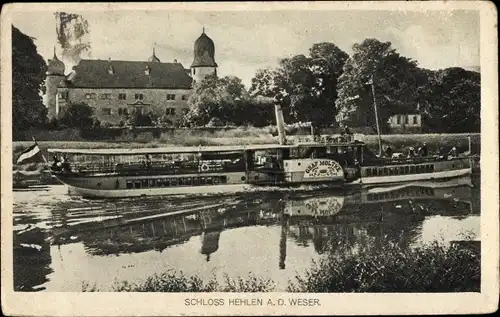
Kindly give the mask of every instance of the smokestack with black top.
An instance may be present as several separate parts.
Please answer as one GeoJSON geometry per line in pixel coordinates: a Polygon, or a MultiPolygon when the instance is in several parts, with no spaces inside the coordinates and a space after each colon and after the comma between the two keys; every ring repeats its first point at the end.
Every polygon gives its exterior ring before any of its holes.
{"type": "Polygon", "coordinates": [[[275,113],[278,133],[280,145],[284,145],[286,144],[286,140],[285,125],[283,114],[281,107],[276,101],[275,104],[275,113]]]}

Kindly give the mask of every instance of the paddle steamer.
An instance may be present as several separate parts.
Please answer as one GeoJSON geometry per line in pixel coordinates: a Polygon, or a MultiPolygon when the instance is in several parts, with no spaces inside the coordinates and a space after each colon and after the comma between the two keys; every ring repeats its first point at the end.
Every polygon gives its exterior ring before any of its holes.
{"type": "Polygon", "coordinates": [[[153,148],[129,149],[50,149],[49,153],[53,154],[52,172],[61,182],[68,185],[71,193],[88,197],[114,198],[153,195],[222,193],[245,191],[260,186],[293,186],[326,184],[340,186],[393,184],[411,181],[447,179],[471,174],[470,161],[468,157],[445,158],[441,157],[420,157],[397,159],[376,157],[363,142],[339,137],[327,142],[312,142],[288,144],[285,134],[283,115],[279,106],[275,106],[280,144],[227,146],[153,148]]]}

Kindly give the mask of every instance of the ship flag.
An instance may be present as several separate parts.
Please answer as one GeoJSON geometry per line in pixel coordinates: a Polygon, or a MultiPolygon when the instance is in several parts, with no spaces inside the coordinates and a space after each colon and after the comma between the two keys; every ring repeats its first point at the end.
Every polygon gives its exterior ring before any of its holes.
{"type": "Polygon", "coordinates": [[[22,152],[17,161],[17,164],[20,164],[39,161],[39,158],[41,158],[41,151],[37,143],[35,143],[22,152]]]}

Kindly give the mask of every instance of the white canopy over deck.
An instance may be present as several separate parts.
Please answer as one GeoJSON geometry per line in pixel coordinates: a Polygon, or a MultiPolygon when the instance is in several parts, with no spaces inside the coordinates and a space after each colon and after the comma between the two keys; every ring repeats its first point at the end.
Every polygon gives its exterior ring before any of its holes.
{"type": "Polygon", "coordinates": [[[245,145],[213,146],[208,146],[198,147],[194,146],[184,147],[143,148],[119,148],[97,149],[48,149],[48,153],[56,153],[63,154],[63,153],[79,155],[122,155],[171,154],[194,153],[206,153],[210,152],[213,153],[217,152],[222,153],[244,151],[260,151],[278,149],[287,149],[301,147],[334,146],[341,146],[360,145],[364,143],[351,143],[333,144],[312,142],[310,143],[305,143],[285,145],[275,144],[245,145]]]}

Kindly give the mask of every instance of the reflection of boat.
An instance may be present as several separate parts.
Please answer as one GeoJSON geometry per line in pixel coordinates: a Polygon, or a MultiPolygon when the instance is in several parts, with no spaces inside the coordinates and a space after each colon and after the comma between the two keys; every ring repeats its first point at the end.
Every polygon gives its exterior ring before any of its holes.
{"type": "Polygon", "coordinates": [[[242,191],[258,186],[287,186],[321,184],[327,183],[342,187],[350,185],[398,183],[420,180],[447,179],[471,174],[469,157],[457,157],[450,159],[442,157],[415,157],[399,159],[389,158],[385,159],[374,156],[364,143],[344,137],[333,138],[327,142],[317,142],[288,144],[285,135],[283,116],[280,106],[276,106],[276,115],[280,144],[273,144],[238,146],[189,147],[163,148],[123,149],[52,149],[48,151],[56,156],[52,166],[53,174],[62,182],[68,185],[74,194],[91,197],[122,197],[195,193],[213,193],[242,191]]]}
{"type": "Polygon", "coordinates": [[[46,170],[24,171],[20,170],[16,170],[12,172],[13,182],[13,186],[14,190],[20,189],[35,188],[43,186],[49,182],[52,177],[50,171],[46,170]]]}
{"type": "Polygon", "coordinates": [[[424,200],[427,199],[448,199],[452,198],[466,201],[470,201],[471,197],[471,188],[472,184],[471,179],[469,177],[445,183],[437,183],[433,182],[419,183],[418,182],[408,183],[396,186],[371,188],[360,191],[362,203],[377,203],[394,201],[412,199],[424,200]]]}
{"type": "Polygon", "coordinates": [[[344,196],[326,196],[324,197],[319,197],[309,198],[301,200],[297,200],[293,199],[286,201],[284,209],[285,214],[289,216],[332,216],[338,213],[343,208],[344,202],[344,196]]]}
{"type": "Polygon", "coordinates": [[[284,202],[284,213],[289,216],[294,217],[318,217],[333,216],[338,214],[351,206],[357,207],[368,204],[379,204],[409,200],[411,201],[440,200],[471,204],[471,179],[468,177],[462,179],[446,182],[415,182],[387,187],[379,187],[363,188],[351,192],[341,193],[337,192],[333,193],[323,193],[317,194],[313,197],[291,197],[284,202]]]}

